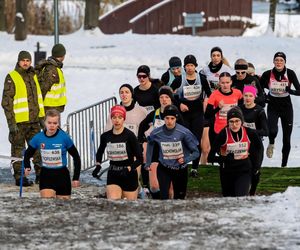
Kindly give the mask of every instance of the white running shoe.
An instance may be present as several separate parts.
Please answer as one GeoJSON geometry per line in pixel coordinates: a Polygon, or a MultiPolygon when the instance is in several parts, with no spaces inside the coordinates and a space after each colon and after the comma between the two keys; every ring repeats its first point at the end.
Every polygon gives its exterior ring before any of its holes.
{"type": "Polygon", "coordinates": [[[272,158],[274,149],[274,144],[269,144],[266,151],[266,154],[268,158],[272,158]]]}

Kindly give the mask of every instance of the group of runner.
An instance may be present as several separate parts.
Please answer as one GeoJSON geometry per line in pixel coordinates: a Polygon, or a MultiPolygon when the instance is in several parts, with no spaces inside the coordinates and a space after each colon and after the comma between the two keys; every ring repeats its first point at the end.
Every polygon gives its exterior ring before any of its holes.
{"type": "Polygon", "coordinates": [[[143,184],[148,187],[153,199],[184,199],[186,194],[188,175],[188,163],[192,162],[190,177],[197,177],[200,158],[202,164],[217,162],[220,166],[220,177],[223,196],[237,196],[254,195],[259,179],[264,150],[262,142],[264,136],[269,136],[269,143],[266,153],[269,158],[273,157],[274,144],[278,129],[278,118],[281,119],[283,131],[282,167],[286,167],[290,150],[290,139],[293,123],[293,110],[290,95],[300,95],[300,86],[295,72],[285,67],[286,57],[283,52],[277,52],[273,57],[274,68],[263,73],[261,77],[257,76],[253,65],[244,59],[237,59],[233,70],[224,57],[221,48],[215,46],[211,51],[211,63],[198,72],[196,69],[198,65],[195,55],[188,55],[184,58],[183,66],[180,58],[175,56],[169,59],[169,68],[162,76],[160,80],[151,78],[150,69],[146,64],[138,67],[136,75],[139,83],[135,88],[128,84],[122,85],[119,90],[121,104],[113,107],[107,123],[106,131],[101,137],[100,145],[97,155],[98,165],[93,172],[94,177],[99,173],[103,154],[106,147],[110,162],[107,181],[107,198],[112,199],[137,199],[140,176],[143,184]],[[267,103],[267,116],[263,109],[267,103]],[[267,94],[263,89],[268,89],[267,94]]]}
{"type": "MultiPolygon", "coordinates": [[[[290,95],[300,95],[300,87],[295,71],[286,68],[286,55],[282,52],[275,53],[273,60],[274,68],[263,73],[261,77],[257,76],[253,65],[242,58],[237,60],[233,70],[224,57],[221,48],[215,47],[210,50],[211,62],[200,71],[195,70],[198,65],[195,55],[187,55],[182,62],[180,58],[175,56],[170,58],[168,69],[159,80],[151,78],[150,69],[146,64],[138,67],[136,74],[139,85],[134,88],[129,84],[123,84],[119,89],[121,103],[112,107],[106,126],[106,131],[101,136],[100,144],[96,156],[97,163],[92,175],[96,178],[101,169],[102,158],[106,149],[109,162],[106,193],[108,199],[127,199],[134,200],[138,198],[139,189],[144,190],[143,185],[148,188],[153,199],[185,199],[188,179],[188,163],[192,162],[190,177],[197,177],[199,164],[216,163],[220,166],[220,178],[223,196],[237,196],[254,195],[259,179],[264,150],[262,142],[264,136],[270,137],[266,153],[270,159],[273,155],[275,139],[278,132],[278,121],[280,117],[283,131],[282,167],[286,167],[291,146],[290,141],[293,124],[293,109],[290,95]],[[263,109],[267,104],[267,116],[263,109]]],[[[41,150],[42,160],[41,184],[42,197],[56,197],[69,198],[71,193],[71,186],[75,187],[79,186],[80,164],[80,156],[71,139],[59,128],[60,120],[60,112],[55,110],[48,110],[45,117],[45,130],[33,137],[25,154],[24,164],[27,174],[30,169],[30,159],[37,150],[41,150]],[[70,175],[66,168],[66,154],[67,150],[73,156],[75,168],[72,186],[70,180],[70,175]]]]}

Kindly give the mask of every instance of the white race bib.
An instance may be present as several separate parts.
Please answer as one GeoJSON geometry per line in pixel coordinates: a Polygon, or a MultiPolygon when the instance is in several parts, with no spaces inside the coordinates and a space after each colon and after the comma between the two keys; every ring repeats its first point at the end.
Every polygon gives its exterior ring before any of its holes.
{"type": "Polygon", "coordinates": [[[234,159],[239,160],[239,159],[243,159],[247,158],[248,154],[248,143],[246,142],[234,142],[236,143],[231,143],[227,144],[227,154],[232,153],[234,154],[234,159]]]}
{"type": "Polygon", "coordinates": [[[42,162],[44,167],[59,167],[63,166],[62,159],[62,153],[61,149],[42,149],[40,150],[41,154],[42,162]]]}
{"type": "Polygon", "coordinates": [[[248,123],[249,122],[244,122],[243,125],[245,127],[253,129],[256,129],[256,126],[254,122],[248,123]]]}
{"type": "Polygon", "coordinates": [[[126,123],[124,123],[124,126],[131,131],[137,136],[138,134],[138,128],[136,124],[126,123]]]}
{"type": "Polygon", "coordinates": [[[285,81],[279,82],[275,80],[273,80],[270,82],[269,91],[270,91],[272,95],[277,96],[286,96],[289,94],[286,91],[286,87],[288,86],[288,82],[286,81],[287,82],[283,82],[285,81]]]}
{"type": "Polygon", "coordinates": [[[183,94],[184,98],[186,98],[188,100],[194,100],[199,98],[202,91],[202,89],[201,85],[189,85],[187,86],[183,86],[183,94]]]}
{"type": "Polygon", "coordinates": [[[181,141],[177,141],[179,142],[161,142],[161,146],[163,155],[163,159],[169,160],[178,159],[182,157],[184,157],[182,144],[181,141]]]}
{"type": "Polygon", "coordinates": [[[154,106],[145,106],[143,107],[147,110],[147,114],[148,114],[154,110],[154,106]]]}
{"type": "Polygon", "coordinates": [[[126,147],[126,143],[121,143],[121,142],[119,143],[108,143],[107,146],[106,150],[107,150],[108,159],[114,161],[123,161],[128,159],[128,157],[126,147]]]}

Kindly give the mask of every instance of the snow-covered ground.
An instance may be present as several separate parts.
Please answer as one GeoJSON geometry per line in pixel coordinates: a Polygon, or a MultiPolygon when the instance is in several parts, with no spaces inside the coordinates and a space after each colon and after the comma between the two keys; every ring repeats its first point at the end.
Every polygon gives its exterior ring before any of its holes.
{"type": "MultiPolygon", "coordinates": [[[[31,248],[50,249],[171,249],[299,249],[300,243],[300,187],[291,187],[284,193],[275,194],[269,197],[222,198],[198,199],[183,201],[163,201],[111,202],[94,198],[97,192],[97,188],[85,186],[74,191],[74,199],[69,202],[35,199],[38,195],[37,188],[25,189],[24,199],[18,199],[18,189],[9,184],[9,161],[0,160],[0,179],[7,184],[0,185],[0,239],[1,249],[27,249],[31,248]]],[[[183,59],[188,54],[193,54],[198,58],[199,69],[208,63],[210,50],[214,46],[221,46],[225,56],[233,65],[235,60],[242,57],[255,64],[258,74],[273,67],[272,61],[275,51],[284,51],[287,56],[287,66],[295,71],[300,78],[299,58],[300,54],[300,16],[277,15],[275,35],[266,32],[267,17],[263,14],[255,14],[254,18],[259,26],[247,31],[243,37],[200,37],[168,35],[138,35],[129,33],[118,35],[103,35],[99,30],[89,31],[81,30],[73,34],[59,37],[67,49],[64,71],[67,84],[68,103],[62,119],[64,125],[68,113],[113,95],[117,95],[119,86],[125,82],[137,86],[136,69],[140,64],[150,65],[152,77],[159,77],[168,68],[168,59],[175,54],[183,59]]],[[[19,50],[33,51],[38,40],[49,55],[53,42],[53,37],[39,36],[29,36],[26,41],[16,42],[13,36],[0,32],[0,62],[0,79],[4,80],[6,74],[14,68],[19,50]]],[[[300,106],[300,98],[293,98],[295,117],[289,167],[299,167],[300,127],[300,117],[298,113],[300,106]]],[[[1,108],[0,115],[0,154],[10,155],[10,147],[7,137],[8,131],[4,114],[1,108]]],[[[281,132],[277,138],[274,159],[264,159],[263,166],[280,166],[281,132]]]]}

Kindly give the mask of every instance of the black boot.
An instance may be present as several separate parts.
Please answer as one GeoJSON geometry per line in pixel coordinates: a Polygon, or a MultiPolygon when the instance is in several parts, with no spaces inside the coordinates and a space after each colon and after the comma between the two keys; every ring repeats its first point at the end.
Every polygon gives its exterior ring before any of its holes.
{"type": "MultiPolygon", "coordinates": [[[[23,181],[22,186],[27,187],[28,186],[32,186],[33,184],[33,182],[29,180],[25,177],[23,177],[23,181]]],[[[16,179],[16,186],[20,186],[20,179],[16,179]]]]}

